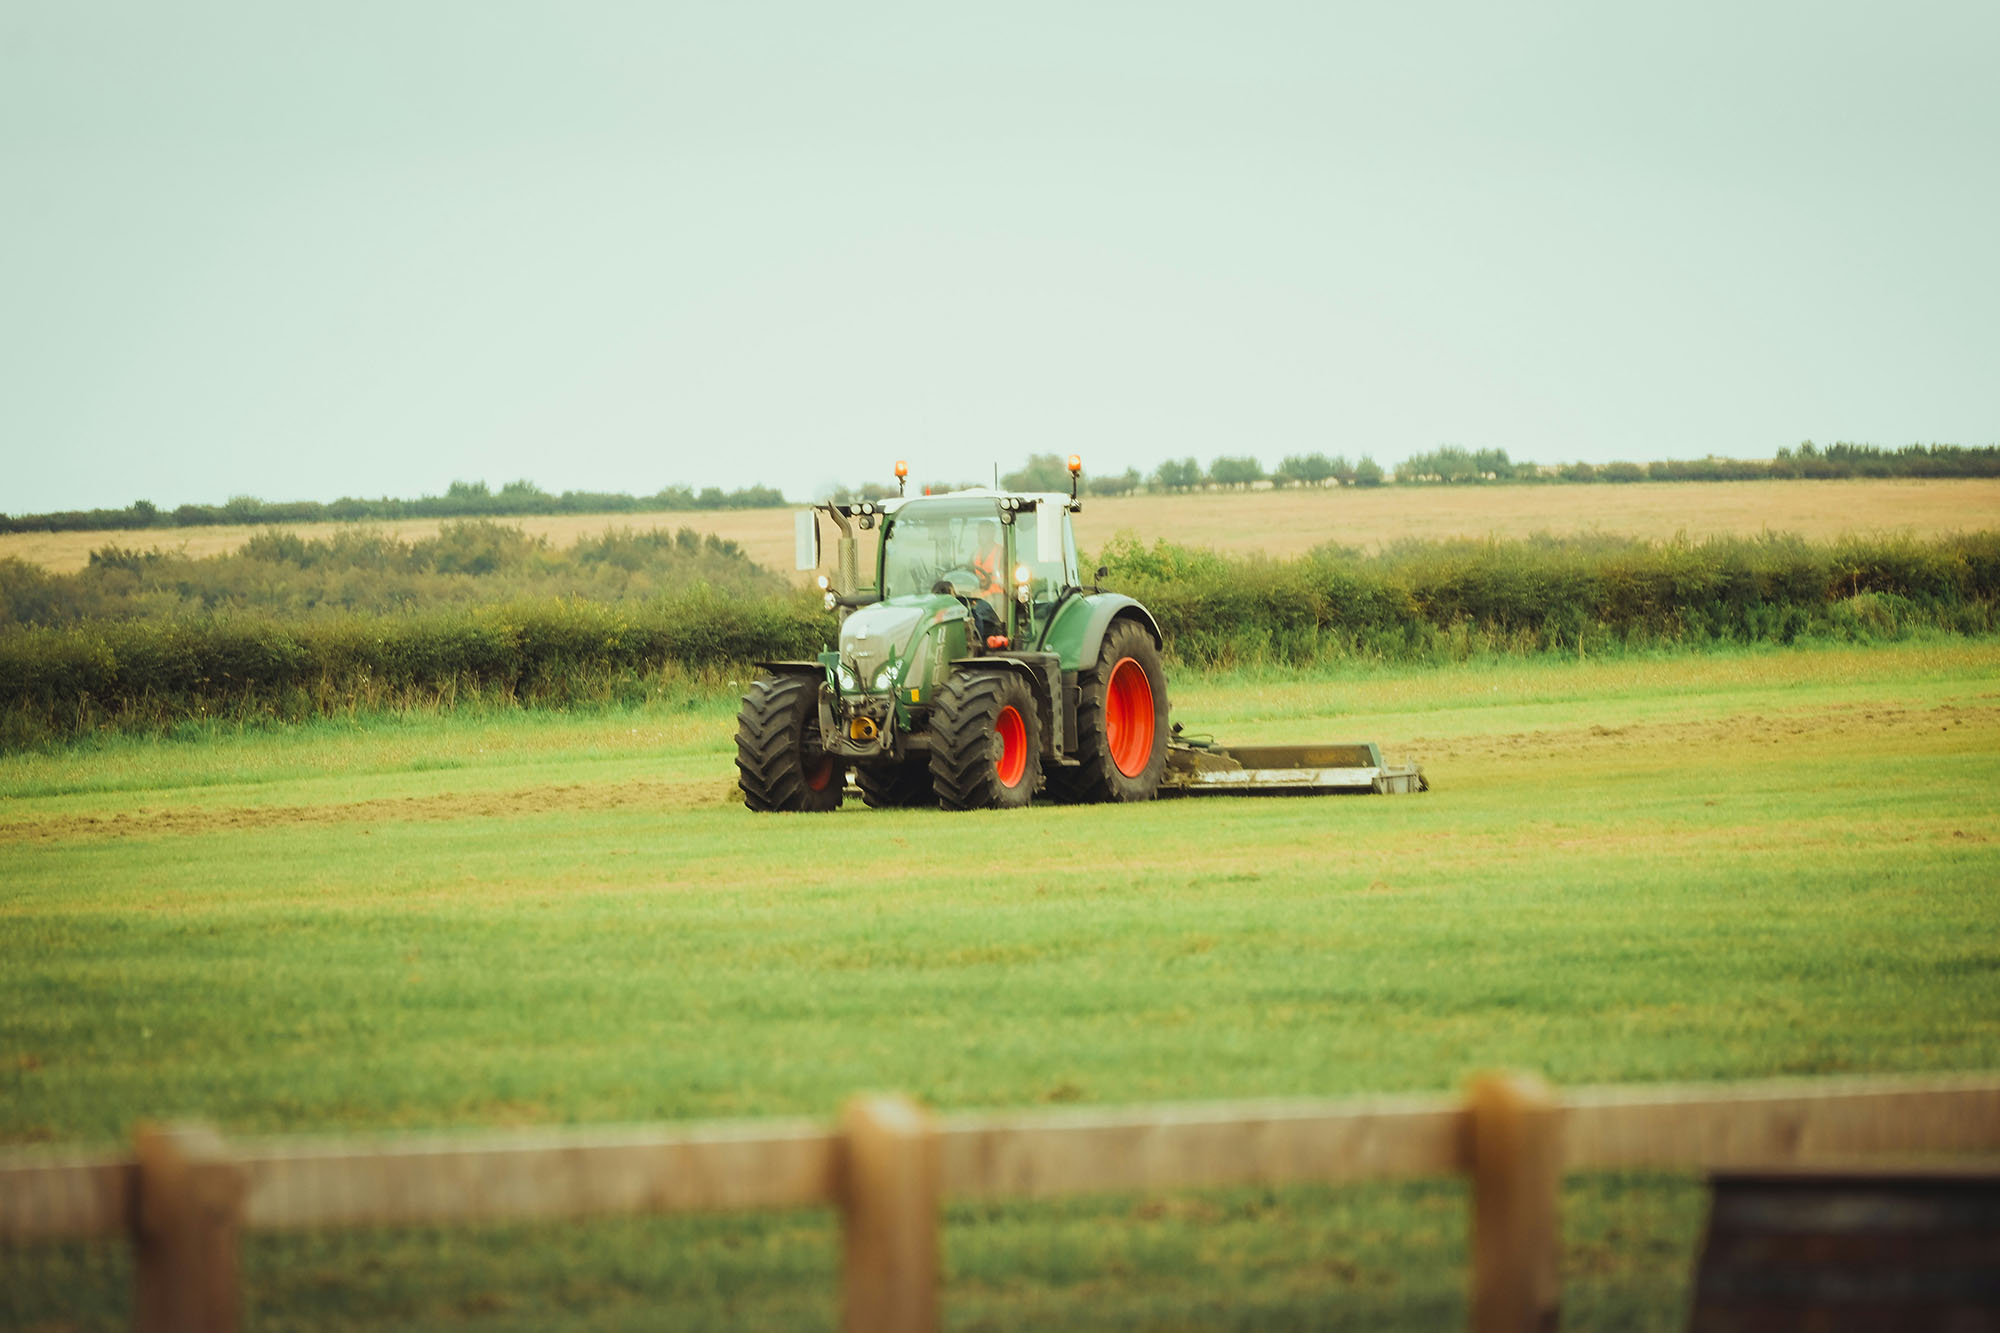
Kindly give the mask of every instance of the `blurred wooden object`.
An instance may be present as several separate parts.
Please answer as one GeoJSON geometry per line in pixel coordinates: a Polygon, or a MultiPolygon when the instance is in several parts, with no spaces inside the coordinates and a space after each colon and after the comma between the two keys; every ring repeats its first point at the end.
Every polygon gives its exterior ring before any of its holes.
{"type": "Polygon", "coordinates": [[[1955,1333],[2000,1329],[2000,1171],[1859,1169],[1837,1171],[1729,1171],[1711,1176],[1711,1210],[1697,1271],[1691,1328],[1701,1333],[1857,1333],[1861,1330],[1955,1333]]]}

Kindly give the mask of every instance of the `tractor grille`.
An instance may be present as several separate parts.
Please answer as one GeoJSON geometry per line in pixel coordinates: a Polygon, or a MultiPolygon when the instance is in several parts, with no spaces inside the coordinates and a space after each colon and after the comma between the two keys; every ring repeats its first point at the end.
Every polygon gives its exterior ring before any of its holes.
{"type": "Polygon", "coordinates": [[[889,660],[890,644],[870,641],[863,644],[844,646],[843,656],[855,674],[863,689],[872,689],[875,673],[889,660]]]}
{"type": "Polygon", "coordinates": [[[843,660],[855,674],[862,689],[872,689],[875,676],[894,654],[904,649],[925,614],[921,608],[901,606],[874,606],[861,609],[850,616],[843,629],[840,652],[843,660]]]}

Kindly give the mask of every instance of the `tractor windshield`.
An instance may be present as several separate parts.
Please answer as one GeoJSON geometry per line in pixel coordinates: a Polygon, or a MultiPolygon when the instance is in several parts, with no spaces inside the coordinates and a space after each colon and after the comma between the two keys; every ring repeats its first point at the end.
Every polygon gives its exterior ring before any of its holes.
{"type": "Polygon", "coordinates": [[[949,582],[960,596],[987,596],[1004,592],[1006,578],[1004,535],[996,504],[990,499],[972,500],[931,500],[910,504],[888,519],[884,532],[881,593],[884,598],[931,591],[940,580],[949,582]]]}

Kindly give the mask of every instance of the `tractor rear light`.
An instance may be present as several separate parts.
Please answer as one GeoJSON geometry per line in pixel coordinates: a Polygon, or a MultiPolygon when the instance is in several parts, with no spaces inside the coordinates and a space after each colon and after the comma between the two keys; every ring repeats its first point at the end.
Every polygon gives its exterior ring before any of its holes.
{"type": "Polygon", "coordinates": [[[986,645],[989,650],[1000,650],[1009,647],[1009,640],[1006,635],[997,634],[987,636],[986,645]]]}

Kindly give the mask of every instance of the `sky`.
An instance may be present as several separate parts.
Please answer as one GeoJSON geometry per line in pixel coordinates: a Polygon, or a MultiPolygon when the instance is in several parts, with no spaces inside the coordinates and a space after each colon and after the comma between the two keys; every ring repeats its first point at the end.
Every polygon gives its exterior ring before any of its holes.
{"type": "Polygon", "coordinates": [[[1034,452],[1081,453],[1091,473],[1228,454],[1346,453],[1387,463],[1448,443],[1542,461],[1766,456],[1801,441],[2000,443],[2000,3],[1379,4],[732,4],[354,0],[336,6],[0,0],[0,511],[436,493],[457,479],[650,493],[666,485],[776,485],[794,497],[887,475],[898,457],[921,479],[979,479],[1034,452]]]}

